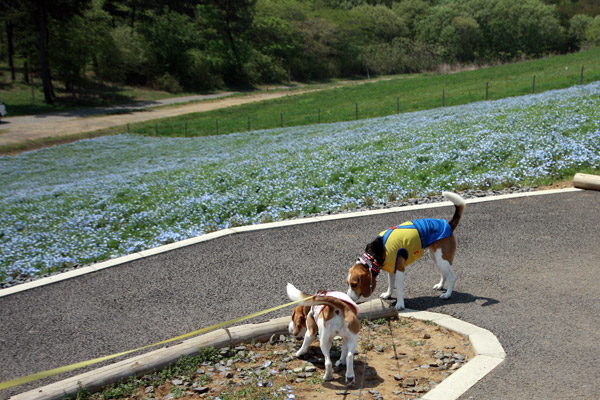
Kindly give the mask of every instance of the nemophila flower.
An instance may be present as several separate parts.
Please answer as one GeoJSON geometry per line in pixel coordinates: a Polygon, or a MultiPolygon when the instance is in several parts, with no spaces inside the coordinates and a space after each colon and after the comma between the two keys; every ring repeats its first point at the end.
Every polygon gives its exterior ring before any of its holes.
{"type": "Polygon", "coordinates": [[[359,121],[260,131],[202,138],[156,138],[122,135],[92,139],[0,159],[0,280],[7,279],[20,273],[31,274],[115,257],[225,228],[266,222],[327,211],[336,211],[449,190],[529,183],[582,168],[600,168],[600,82],[588,85],[534,95],[359,121]]]}

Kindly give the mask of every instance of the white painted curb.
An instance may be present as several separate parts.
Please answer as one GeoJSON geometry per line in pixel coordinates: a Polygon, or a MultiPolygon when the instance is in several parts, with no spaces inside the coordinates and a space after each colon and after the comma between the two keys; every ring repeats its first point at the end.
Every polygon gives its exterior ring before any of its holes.
{"type": "Polygon", "coordinates": [[[504,349],[494,334],[487,330],[444,314],[425,311],[405,310],[399,313],[399,317],[412,317],[421,320],[429,320],[443,327],[468,337],[476,356],[465,364],[422,397],[426,400],[453,400],[458,398],[501,363],[507,357],[504,349]]]}
{"type": "MultiPolygon", "coordinates": [[[[218,330],[186,340],[171,347],[163,348],[122,361],[11,397],[10,400],[58,400],[69,394],[73,395],[82,387],[92,392],[98,391],[106,385],[126,379],[134,374],[141,375],[167,366],[183,356],[197,354],[202,347],[211,347],[220,348],[253,340],[267,340],[271,335],[285,334],[291,317],[282,317],[261,323],[244,325],[218,330]]],[[[445,379],[421,398],[427,400],[455,400],[502,362],[505,358],[505,352],[497,338],[487,330],[444,314],[406,309],[398,313],[386,303],[378,298],[359,305],[359,318],[377,319],[383,317],[398,316],[433,322],[440,326],[468,337],[476,356],[445,379]]]]}
{"type": "MultiPolygon", "coordinates": [[[[242,325],[218,329],[208,333],[188,339],[171,347],[162,348],[121,361],[35,389],[12,396],[10,400],[59,400],[68,395],[75,395],[81,387],[91,392],[95,392],[110,384],[124,380],[133,375],[140,376],[163,368],[176,361],[183,356],[197,354],[201,348],[208,347],[220,348],[245,342],[249,342],[253,339],[267,341],[272,335],[287,334],[290,317],[286,316],[259,323],[242,325]]],[[[397,311],[379,298],[359,305],[359,318],[375,319],[385,317],[391,317],[397,315],[397,311]]]]}
{"type": "MultiPolygon", "coordinates": [[[[452,206],[449,201],[435,203],[356,212],[352,213],[341,213],[333,215],[321,216],[292,220],[288,220],[256,225],[252,225],[226,229],[154,248],[98,263],[46,278],[42,278],[26,283],[0,290],[0,297],[11,295],[16,293],[73,278],[107,268],[116,266],[139,259],[181,248],[187,246],[238,233],[256,231],[281,227],[326,221],[382,214],[452,206]]],[[[562,189],[527,192],[477,198],[465,200],[466,204],[470,204],[493,201],[570,192],[580,191],[583,189],[572,188],[562,189]]]]}

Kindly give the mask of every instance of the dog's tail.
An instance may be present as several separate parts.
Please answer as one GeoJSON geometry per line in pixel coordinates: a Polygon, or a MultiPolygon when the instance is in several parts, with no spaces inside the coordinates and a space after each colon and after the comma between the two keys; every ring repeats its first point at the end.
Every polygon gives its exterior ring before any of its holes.
{"type": "MultiPolygon", "coordinates": [[[[303,299],[307,299],[311,297],[313,297],[312,296],[303,292],[298,289],[293,285],[289,282],[286,287],[287,294],[291,301],[298,301],[303,299]]],[[[303,300],[302,304],[305,303],[303,300]]]]}
{"type": "Polygon", "coordinates": [[[290,283],[288,283],[286,289],[288,297],[293,301],[298,301],[303,300],[298,304],[311,306],[318,305],[326,305],[343,310],[348,308],[354,311],[352,307],[347,303],[337,298],[330,296],[320,295],[316,296],[310,295],[301,291],[294,286],[290,283]]]}
{"type": "Polygon", "coordinates": [[[459,223],[463,213],[466,205],[464,199],[459,195],[454,193],[448,192],[442,192],[443,197],[444,197],[455,205],[455,210],[454,214],[452,218],[449,222],[449,224],[453,232],[455,230],[459,223]]]}

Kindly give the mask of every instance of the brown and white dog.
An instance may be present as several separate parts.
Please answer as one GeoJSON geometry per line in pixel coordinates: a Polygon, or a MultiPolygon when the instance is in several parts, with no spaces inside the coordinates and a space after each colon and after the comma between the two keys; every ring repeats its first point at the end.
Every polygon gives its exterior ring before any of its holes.
{"type": "Polygon", "coordinates": [[[449,223],[442,219],[420,219],[409,221],[381,232],[374,240],[367,245],[364,253],[350,269],[347,278],[348,290],[347,294],[356,301],[361,297],[369,297],[375,289],[377,276],[382,269],[388,273],[388,290],[379,297],[386,299],[390,298],[395,287],[397,291],[397,297],[396,310],[405,309],[404,296],[405,268],[422,256],[425,249],[429,250],[429,256],[442,274],[441,281],[432,288],[442,291],[447,281],[447,290],[439,297],[446,300],[451,296],[456,280],[456,276],[452,267],[456,249],[456,240],[454,236],[454,232],[462,216],[465,206],[465,200],[457,194],[443,191],[443,196],[455,205],[455,212],[449,223]]]}
{"type": "Polygon", "coordinates": [[[320,291],[317,295],[313,296],[302,292],[289,283],[286,288],[288,296],[292,301],[304,300],[295,308],[288,328],[290,333],[296,336],[304,335],[303,344],[296,354],[297,358],[307,352],[311,343],[316,339],[317,333],[319,334],[320,347],[325,359],[325,373],[323,377],[324,381],[333,380],[333,369],[330,354],[333,338],[340,335],[343,339],[340,359],[336,362],[335,367],[346,364],[346,372],[345,376],[347,385],[354,385],[353,357],[357,345],[360,326],[357,316],[358,307],[345,293],[320,291]]]}

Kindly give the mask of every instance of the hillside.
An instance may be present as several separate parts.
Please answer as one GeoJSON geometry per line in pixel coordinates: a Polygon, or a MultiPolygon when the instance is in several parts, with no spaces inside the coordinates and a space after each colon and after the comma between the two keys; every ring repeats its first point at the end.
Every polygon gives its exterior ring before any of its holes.
{"type": "Polygon", "coordinates": [[[537,185],[571,178],[575,172],[596,172],[600,170],[600,84],[595,83],[542,93],[364,120],[193,138],[144,137],[137,135],[119,135],[86,140],[9,157],[0,157],[0,174],[3,178],[0,196],[0,282],[22,274],[32,275],[127,254],[229,227],[261,223],[321,213],[340,212],[357,208],[388,206],[404,199],[439,193],[444,190],[482,189],[537,185]]]}

